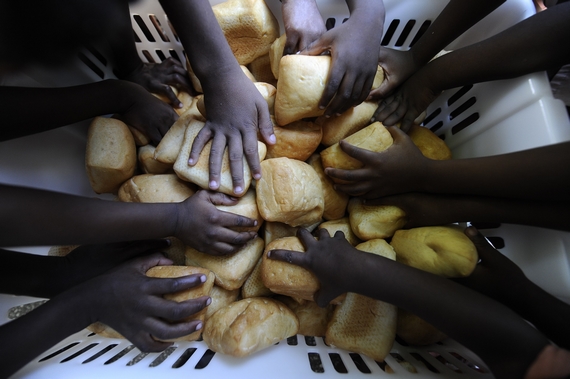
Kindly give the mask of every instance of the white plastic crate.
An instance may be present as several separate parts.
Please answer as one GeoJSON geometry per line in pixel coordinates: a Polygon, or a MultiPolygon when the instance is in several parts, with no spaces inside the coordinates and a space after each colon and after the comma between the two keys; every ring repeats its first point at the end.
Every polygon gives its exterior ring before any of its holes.
{"type": "MultiPolygon", "coordinates": [[[[433,346],[418,348],[395,344],[385,363],[379,364],[364,356],[326,347],[321,337],[314,339],[297,336],[243,360],[211,353],[203,342],[177,343],[164,353],[142,354],[127,341],[107,339],[82,331],[67,338],[41,355],[17,373],[13,378],[99,378],[103,376],[130,378],[154,378],[158,376],[208,378],[217,378],[227,374],[237,378],[295,377],[310,378],[317,376],[363,378],[383,377],[404,378],[493,378],[488,370],[473,353],[451,340],[433,346]]],[[[570,123],[563,104],[553,98],[545,73],[538,73],[515,79],[485,83],[444,92],[429,108],[426,125],[444,138],[456,158],[483,156],[515,151],[570,140],[570,123]]],[[[84,170],[84,155],[86,122],[37,135],[0,143],[0,182],[43,188],[87,196],[96,196],[91,189],[84,170]]],[[[518,264],[532,280],[554,295],[570,302],[570,233],[505,224],[482,231],[508,256],[518,264]]],[[[169,56],[183,58],[183,50],[157,1],[140,0],[132,4],[133,28],[140,41],[137,45],[142,59],[158,62],[169,56]]],[[[389,47],[405,50],[447,4],[447,0],[384,0],[387,11],[383,44],[389,47]]],[[[22,78],[4,78],[3,84],[62,86],[114,77],[103,52],[86,48],[71,67],[54,73],[37,70],[30,71],[22,78]]],[[[533,14],[535,9],[531,0],[508,0],[502,6],[450,45],[449,50],[486,38],[533,14]]],[[[316,0],[329,25],[341,23],[349,14],[344,0],[316,0]]],[[[38,301],[34,298],[0,295],[0,323],[9,322],[8,312],[12,307],[38,301]]],[[[269,6],[281,22],[280,1],[266,0],[269,6]]],[[[47,247],[23,248],[19,250],[42,254],[47,253],[47,247]]],[[[215,5],[222,0],[210,0],[215,5]]]]}

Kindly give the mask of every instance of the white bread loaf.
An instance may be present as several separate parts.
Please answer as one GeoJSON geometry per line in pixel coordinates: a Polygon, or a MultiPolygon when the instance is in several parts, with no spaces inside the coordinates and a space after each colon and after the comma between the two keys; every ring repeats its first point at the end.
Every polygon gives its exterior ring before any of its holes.
{"type": "Polygon", "coordinates": [[[363,242],[356,235],[352,230],[348,216],[335,220],[326,221],[318,225],[318,229],[326,229],[330,236],[334,236],[337,231],[341,231],[344,235],[348,242],[353,246],[355,246],[363,242]]]}
{"type": "Polygon", "coordinates": [[[174,174],[163,174],[159,175],[147,174],[134,176],[128,180],[119,188],[118,195],[119,200],[125,202],[158,203],[165,203],[182,202],[194,194],[196,190],[191,183],[185,182],[180,179],[174,174]]]}
{"type": "Polygon", "coordinates": [[[209,295],[212,300],[210,304],[206,309],[205,319],[207,324],[207,320],[216,312],[220,309],[225,307],[238,300],[239,293],[239,289],[227,290],[220,286],[214,285],[211,290],[209,295]]]}
{"type": "Polygon", "coordinates": [[[298,333],[305,336],[324,337],[326,333],[327,326],[332,316],[334,305],[330,305],[321,308],[313,301],[292,298],[287,296],[279,295],[274,298],[283,303],[295,313],[299,321],[299,329],[298,333]]]}
{"type": "Polygon", "coordinates": [[[371,124],[370,120],[378,106],[377,102],[365,101],[360,104],[347,110],[339,116],[327,118],[328,117],[322,116],[318,117],[314,122],[322,126],[323,132],[322,144],[327,147],[331,146],[371,124]]]}
{"type": "Polygon", "coordinates": [[[282,222],[292,226],[306,226],[314,224],[321,219],[324,209],[324,201],[321,181],[313,168],[304,162],[283,157],[270,159],[261,162],[262,176],[256,183],[257,200],[258,208],[263,218],[267,221],[273,221],[282,222]]]}
{"type": "Polygon", "coordinates": [[[252,231],[257,232],[263,224],[264,221],[259,212],[256,199],[256,193],[254,189],[250,188],[245,195],[241,197],[235,205],[215,205],[218,210],[235,214],[247,217],[251,219],[257,220],[257,225],[251,227],[239,226],[231,227],[231,229],[239,232],[252,231]]]}
{"type": "Polygon", "coordinates": [[[319,146],[322,138],[322,128],[313,122],[301,120],[299,120],[284,126],[280,126],[275,123],[272,116],[273,128],[276,139],[276,144],[267,146],[267,152],[266,159],[284,157],[304,161],[308,159],[319,146]]]}
{"type": "Polygon", "coordinates": [[[149,174],[164,174],[168,172],[173,172],[172,164],[169,164],[158,161],[154,158],[156,149],[153,145],[148,144],[143,146],[139,147],[137,155],[139,166],[144,173],[149,174]]]}
{"type": "Polygon", "coordinates": [[[321,181],[324,199],[324,205],[323,218],[326,220],[334,220],[342,218],[346,213],[349,197],[346,193],[335,190],[333,180],[325,173],[321,158],[319,154],[315,153],[306,161],[315,171],[321,181]]]}
{"type": "Polygon", "coordinates": [[[357,237],[364,241],[372,239],[383,238],[389,238],[398,230],[402,228],[407,223],[405,211],[395,206],[387,205],[372,205],[364,204],[360,198],[353,197],[349,200],[348,207],[349,219],[352,230],[357,237]]]}

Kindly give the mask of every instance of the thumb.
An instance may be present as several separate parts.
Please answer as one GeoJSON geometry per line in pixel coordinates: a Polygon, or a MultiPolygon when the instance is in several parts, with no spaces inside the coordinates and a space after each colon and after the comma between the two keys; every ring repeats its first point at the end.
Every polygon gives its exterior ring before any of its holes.
{"type": "Polygon", "coordinates": [[[306,48],[300,51],[300,54],[307,55],[319,55],[326,51],[330,50],[331,46],[325,32],[325,34],[318,39],[309,44],[308,44],[306,48]]]}
{"type": "Polygon", "coordinates": [[[378,101],[385,98],[389,96],[392,91],[394,87],[389,79],[385,78],[381,84],[376,88],[371,91],[370,92],[367,99],[369,101],[378,101]]]}
{"type": "Polygon", "coordinates": [[[220,192],[208,191],[207,190],[207,195],[210,202],[214,205],[235,205],[239,200],[239,199],[220,192]]]}

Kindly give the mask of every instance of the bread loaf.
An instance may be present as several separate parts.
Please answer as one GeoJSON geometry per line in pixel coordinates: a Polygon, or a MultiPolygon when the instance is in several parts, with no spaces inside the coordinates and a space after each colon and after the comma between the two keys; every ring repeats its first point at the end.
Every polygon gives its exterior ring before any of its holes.
{"type": "Polygon", "coordinates": [[[231,227],[231,229],[239,232],[252,231],[257,232],[263,224],[264,221],[259,212],[256,200],[256,193],[254,189],[250,188],[245,195],[241,197],[235,205],[215,205],[218,210],[235,214],[247,217],[251,219],[257,220],[257,225],[249,227],[250,226],[239,226],[231,227]]]}
{"type": "MultiPolygon", "coordinates": [[[[267,159],[283,157],[304,161],[308,159],[319,146],[322,138],[322,131],[321,127],[310,121],[299,120],[284,126],[279,126],[273,122],[273,128],[276,139],[276,144],[267,146],[267,159]]],[[[271,121],[274,121],[273,116],[271,121]]]]}
{"type": "Polygon", "coordinates": [[[139,147],[137,155],[139,166],[144,173],[149,174],[164,174],[168,172],[173,172],[172,165],[158,161],[154,158],[156,149],[154,146],[149,144],[139,147]]]}
{"type": "Polygon", "coordinates": [[[321,158],[319,154],[315,153],[306,161],[316,172],[321,182],[323,191],[324,205],[323,218],[326,220],[334,220],[342,218],[346,213],[349,197],[346,193],[338,191],[334,188],[334,181],[325,173],[321,158]]]}
{"type": "Polygon", "coordinates": [[[357,236],[352,230],[348,216],[335,220],[326,221],[318,225],[318,229],[326,229],[330,236],[334,236],[337,231],[341,231],[344,235],[347,240],[353,247],[363,242],[357,236]]]}
{"type": "Polygon", "coordinates": [[[414,123],[408,133],[408,134],[413,142],[419,149],[425,157],[436,160],[448,160],[452,158],[451,152],[445,142],[429,129],[415,124],[414,123]]]}
{"type": "Polygon", "coordinates": [[[238,300],[239,293],[239,289],[229,290],[225,289],[222,287],[214,285],[211,290],[209,295],[212,301],[206,310],[205,320],[207,321],[212,315],[220,309],[225,307],[238,300]]]}
{"type": "Polygon", "coordinates": [[[349,109],[340,115],[335,117],[328,118],[324,116],[318,117],[315,122],[322,127],[323,133],[322,144],[327,147],[328,147],[353,134],[371,124],[370,120],[378,106],[377,102],[365,101],[358,105],[349,109]]]}
{"type": "Polygon", "coordinates": [[[327,326],[332,316],[334,305],[329,305],[325,307],[321,308],[313,301],[292,298],[287,296],[277,295],[275,299],[284,303],[287,307],[293,311],[299,321],[299,328],[298,333],[305,336],[324,337],[326,333],[327,326]]]}
{"type": "Polygon", "coordinates": [[[174,174],[164,174],[160,175],[146,174],[134,176],[125,182],[120,188],[118,192],[118,197],[120,201],[129,202],[156,203],[163,203],[182,202],[194,194],[197,190],[190,183],[182,181],[174,174]]]}
{"type": "Polygon", "coordinates": [[[348,207],[349,219],[352,230],[357,237],[364,241],[372,239],[391,237],[395,232],[403,227],[407,221],[405,212],[401,209],[395,206],[387,205],[373,205],[363,204],[361,199],[354,197],[349,200],[348,207]]]}

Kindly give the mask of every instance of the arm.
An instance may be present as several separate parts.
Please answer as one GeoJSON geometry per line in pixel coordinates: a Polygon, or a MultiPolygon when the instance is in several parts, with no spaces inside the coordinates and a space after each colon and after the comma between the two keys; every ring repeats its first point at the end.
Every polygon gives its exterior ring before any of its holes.
{"type": "Polygon", "coordinates": [[[562,301],[548,293],[528,279],[518,266],[491,246],[487,240],[474,228],[467,228],[466,233],[476,246],[481,260],[472,275],[466,278],[456,279],[456,281],[468,287],[484,294],[508,306],[532,324],[558,346],[568,350],[570,346],[570,330],[567,325],[570,314],[570,305],[562,301]]]}
{"type": "Polygon", "coordinates": [[[96,321],[100,321],[116,330],[142,351],[149,352],[162,351],[173,343],[157,342],[153,337],[164,340],[180,337],[189,334],[202,327],[201,322],[185,320],[209,305],[210,297],[203,297],[179,303],[166,300],[161,295],[195,287],[205,281],[205,275],[194,275],[171,279],[148,278],[145,274],[149,268],[159,265],[173,264],[158,252],[151,255],[134,259],[109,272],[70,289],[53,298],[35,310],[15,320],[0,326],[0,353],[5,358],[0,366],[0,377],[8,377],[43,352],[66,337],[83,329],[96,321]]]}
{"type": "Polygon", "coordinates": [[[379,62],[385,71],[385,80],[380,87],[370,93],[371,98],[384,98],[414,73],[430,61],[438,53],[459,36],[502,4],[506,0],[451,0],[443,10],[424,33],[408,51],[400,51],[387,48],[381,48],[379,62]]]}
{"type": "Polygon", "coordinates": [[[387,125],[393,125],[402,119],[402,129],[407,130],[413,121],[441,91],[479,82],[512,78],[531,73],[560,67],[570,61],[570,51],[558,48],[570,40],[570,30],[567,26],[570,15],[570,3],[563,3],[539,13],[486,40],[454,51],[430,62],[417,72],[391,96],[381,103],[373,118],[387,125]]]}
{"type": "Polygon", "coordinates": [[[316,40],[327,31],[325,24],[319,11],[315,0],[282,0],[282,7],[283,22],[286,35],[286,41],[283,53],[284,55],[293,54],[306,48],[311,43],[316,40]]]}
{"type": "Polygon", "coordinates": [[[222,194],[200,191],[181,203],[131,203],[102,200],[27,188],[0,185],[0,229],[3,231],[0,236],[0,246],[75,245],[161,238],[175,236],[187,244],[202,252],[217,255],[233,253],[257,234],[253,232],[236,232],[230,227],[241,226],[254,226],[257,221],[235,214],[219,211],[214,205],[234,205],[238,200],[222,194]]]}
{"type": "Polygon", "coordinates": [[[466,159],[432,160],[424,157],[408,136],[397,127],[387,127],[395,142],[383,152],[377,153],[358,148],[342,141],[340,146],[346,153],[364,163],[363,168],[354,170],[344,170],[329,168],[325,170],[329,176],[353,182],[345,185],[336,185],[336,188],[354,196],[362,196],[369,199],[396,194],[412,192],[423,192],[435,194],[451,194],[481,196],[522,200],[567,202],[570,189],[570,178],[562,173],[570,170],[570,141],[501,155],[466,159]]]}
{"type": "Polygon", "coordinates": [[[347,21],[335,27],[323,34],[320,38],[309,45],[302,53],[312,55],[318,55],[326,51],[330,51],[332,60],[328,79],[319,105],[322,109],[326,108],[325,116],[337,115],[360,103],[366,99],[372,87],[378,64],[378,60],[385,16],[385,11],[383,1],[375,0],[346,0],[351,15],[347,21]]]}
{"type": "Polygon", "coordinates": [[[172,107],[157,99],[140,86],[126,81],[114,80],[106,80],[100,82],[72,87],[50,88],[0,87],[0,101],[3,105],[2,115],[4,126],[0,131],[0,141],[16,138],[45,131],[91,118],[97,116],[109,114],[119,114],[124,122],[144,132],[157,144],[178,117],[172,107]]]}
{"type": "Polygon", "coordinates": [[[320,289],[316,296],[316,300],[320,306],[324,306],[335,297],[346,292],[354,292],[393,304],[416,314],[480,356],[498,378],[523,377],[529,366],[548,342],[544,336],[508,308],[489,298],[459,285],[450,280],[410,267],[380,256],[359,251],[351,246],[340,231],[331,239],[326,230],[320,230],[318,242],[306,230],[299,230],[298,235],[306,249],[306,253],[283,250],[270,251],[268,257],[299,265],[314,272],[320,283],[320,289]],[[510,348],[503,348],[506,342],[510,348]]]}
{"type": "Polygon", "coordinates": [[[191,149],[189,160],[190,165],[196,164],[200,153],[207,142],[212,139],[212,147],[209,161],[210,173],[210,189],[215,190],[219,188],[222,159],[223,154],[227,145],[230,158],[230,169],[233,179],[234,193],[239,194],[244,192],[243,169],[243,159],[244,154],[254,179],[258,179],[262,176],[257,147],[257,137],[258,129],[265,143],[274,144],[275,138],[267,104],[252,82],[245,76],[233,54],[218,23],[208,0],[160,0],[161,4],[179,35],[193,70],[200,81],[204,92],[204,98],[207,110],[207,122],[196,138],[191,149]]]}

